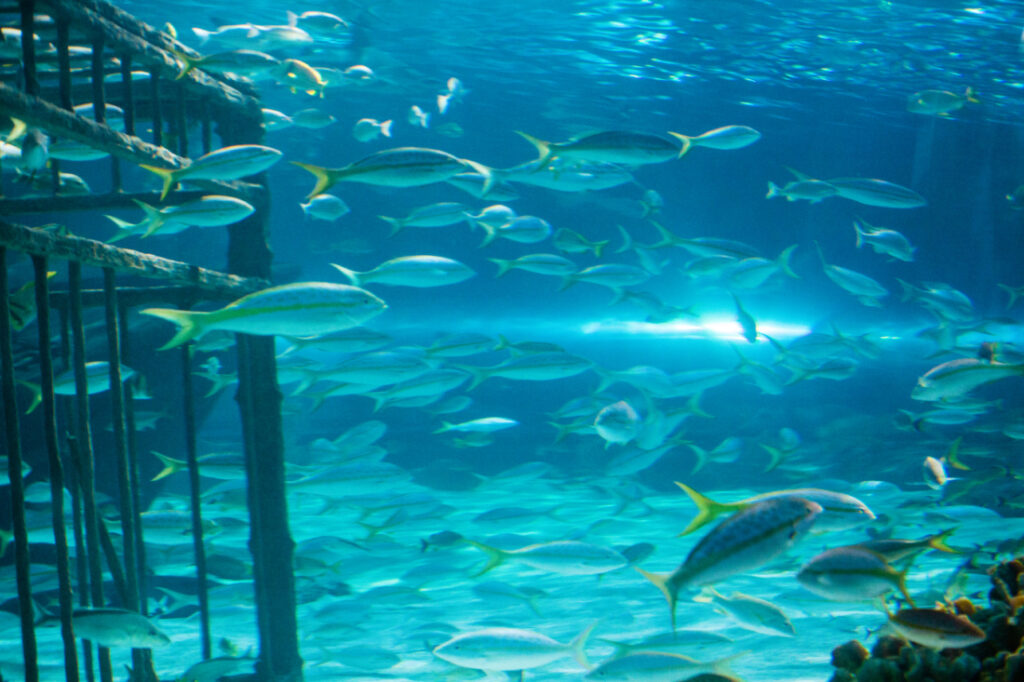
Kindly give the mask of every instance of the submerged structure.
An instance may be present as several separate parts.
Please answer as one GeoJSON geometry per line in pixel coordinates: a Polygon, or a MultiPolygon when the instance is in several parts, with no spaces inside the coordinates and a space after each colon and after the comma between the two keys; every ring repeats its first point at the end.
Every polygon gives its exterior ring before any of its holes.
{"type": "MultiPolygon", "coordinates": [[[[18,217],[35,213],[95,211],[159,202],[161,193],[127,194],[121,191],[121,167],[127,163],[179,170],[215,147],[259,143],[264,135],[256,91],[243,82],[193,69],[182,77],[177,55],[196,55],[190,49],[103,0],[28,1],[1,16],[5,66],[0,77],[0,112],[29,128],[109,157],[109,190],[82,193],[56,160],[27,179],[50,189],[31,198],[0,198],[0,275],[8,291],[8,264],[17,252],[31,257],[35,278],[16,303],[26,309],[12,310],[14,298],[0,297],[0,347],[6,434],[26,682],[38,680],[30,556],[25,519],[20,434],[27,429],[42,429],[49,458],[59,594],[66,680],[94,679],[94,660],[102,680],[113,679],[108,648],[76,647],[76,623],[94,633],[103,631],[86,625],[99,609],[119,608],[105,615],[118,623],[134,614],[146,616],[145,584],[147,571],[142,530],[132,388],[122,373],[134,350],[127,349],[126,318],[131,310],[156,303],[189,306],[209,300],[231,300],[269,286],[271,255],[267,245],[268,190],[259,176],[245,181],[195,180],[202,189],[169,193],[165,205],[179,204],[212,194],[242,199],[255,208],[251,216],[231,226],[225,273],[73,236],[75,219],[48,230],[21,226],[18,217]],[[26,378],[11,346],[12,324],[23,326],[33,313],[37,318],[41,409],[25,417],[15,383],[26,378]],[[116,457],[121,541],[116,548],[96,506],[95,459],[116,457]],[[88,395],[93,380],[109,382],[116,453],[93,452],[88,395]],[[104,363],[86,363],[83,309],[102,307],[108,354],[104,363]],[[73,491],[75,563],[70,560],[63,520],[63,488],[73,491]],[[58,397],[53,378],[63,368],[71,368],[76,398],[58,397]],[[65,339],[64,354],[56,363],[50,348],[54,330],[65,339]],[[50,282],[51,268],[67,272],[67,290],[59,290],[50,282]],[[103,588],[111,578],[116,586],[114,598],[103,588]],[[86,289],[86,283],[100,281],[100,288],[86,289]]],[[[302,674],[297,642],[291,539],[284,504],[283,440],[272,337],[237,337],[239,386],[238,395],[250,503],[252,561],[259,627],[257,679],[294,680],[302,674]]],[[[192,494],[192,528],[204,657],[211,657],[202,514],[199,500],[191,353],[187,345],[180,353],[184,401],[181,427],[187,436],[192,494]]],[[[133,658],[133,680],[156,679],[146,640],[138,640],[133,658]]]]}

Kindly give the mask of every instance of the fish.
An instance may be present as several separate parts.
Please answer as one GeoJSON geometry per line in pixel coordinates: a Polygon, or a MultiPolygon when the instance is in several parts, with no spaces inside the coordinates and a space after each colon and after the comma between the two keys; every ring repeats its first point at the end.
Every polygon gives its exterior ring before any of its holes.
{"type": "Polygon", "coordinates": [[[905,187],[882,180],[870,178],[833,178],[826,182],[836,189],[836,195],[865,205],[890,208],[908,209],[921,207],[927,205],[927,200],[916,192],[905,187]]]}
{"type": "Polygon", "coordinates": [[[791,181],[780,187],[772,182],[768,182],[768,190],[765,198],[784,197],[789,201],[806,200],[813,204],[838,194],[838,189],[826,181],[810,178],[791,181]]]}
{"type": "Polygon", "coordinates": [[[862,220],[854,218],[854,227],[856,234],[856,246],[859,250],[863,244],[868,244],[877,253],[884,254],[901,261],[910,262],[914,261],[914,253],[916,249],[903,234],[897,231],[879,227],[874,227],[862,220]]]}
{"type": "Polygon", "coordinates": [[[192,161],[182,168],[168,169],[147,165],[139,166],[157,175],[164,181],[160,198],[162,202],[173,185],[184,180],[233,180],[249,176],[264,171],[279,161],[283,153],[276,149],[261,145],[234,145],[212,151],[192,161]]]}
{"type": "Polygon", "coordinates": [[[224,52],[218,52],[197,57],[178,51],[171,52],[176,58],[183,62],[185,66],[174,79],[181,80],[196,68],[216,74],[231,74],[243,77],[256,81],[272,77],[273,70],[279,66],[280,60],[266,53],[248,49],[240,49],[224,52]]]}
{"type": "Polygon", "coordinates": [[[290,117],[282,112],[273,109],[263,108],[261,111],[264,129],[268,132],[284,129],[291,127],[295,124],[290,117]]]}
{"type": "Polygon", "coordinates": [[[377,216],[391,226],[390,236],[394,235],[406,227],[415,227],[426,228],[443,227],[469,220],[469,207],[464,204],[456,202],[442,202],[415,208],[402,218],[395,218],[381,215],[377,216]]]}
{"type": "Polygon", "coordinates": [[[854,545],[877,553],[890,563],[929,549],[950,553],[958,554],[962,552],[951,547],[946,543],[946,539],[957,529],[951,528],[944,531],[914,540],[890,538],[871,540],[854,545]]]}
{"type": "Polygon", "coordinates": [[[391,137],[392,120],[379,121],[371,118],[361,118],[354,124],[352,132],[353,136],[357,141],[364,142],[369,142],[380,137],[391,137]]]}
{"type": "Polygon", "coordinates": [[[498,237],[519,243],[537,243],[548,238],[552,232],[552,227],[548,222],[535,216],[514,216],[496,227],[488,221],[474,221],[485,231],[485,237],[480,246],[485,247],[498,237]]]}
{"type": "Polygon", "coordinates": [[[193,664],[178,678],[178,682],[215,682],[225,676],[251,672],[257,659],[247,656],[236,657],[232,656],[218,656],[193,664]]]}
{"type": "Polygon", "coordinates": [[[758,333],[755,319],[745,309],[737,296],[734,294],[732,295],[736,309],[737,321],[742,331],[743,338],[750,343],[754,343],[757,341],[758,333]]]}
{"type": "Polygon", "coordinates": [[[586,268],[565,276],[562,281],[561,289],[565,289],[578,282],[585,282],[610,288],[617,293],[616,301],[621,295],[621,290],[625,287],[642,284],[651,278],[651,273],[639,267],[620,263],[606,263],[586,268]]]}
{"type": "Polygon", "coordinates": [[[306,202],[299,204],[305,215],[312,218],[331,222],[335,221],[349,213],[350,209],[346,203],[340,198],[334,195],[327,193],[322,193],[317,195],[306,202]]]}
{"type": "Polygon", "coordinates": [[[265,289],[245,296],[218,310],[209,312],[154,308],[143,309],[140,313],[167,320],[179,326],[178,331],[160,350],[176,347],[214,330],[221,330],[259,335],[311,336],[328,333],[357,326],[384,311],[387,306],[384,301],[367,291],[353,286],[318,282],[299,282],[265,289]]]}
{"type": "Polygon", "coordinates": [[[577,267],[575,263],[561,256],[553,254],[539,253],[524,255],[514,259],[501,259],[493,258],[487,259],[499,267],[495,277],[501,277],[510,271],[516,269],[534,273],[554,276],[563,278],[576,272],[577,267]]]}
{"type": "Polygon", "coordinates": [[[760,567],[790,547],[801,536],[808,531],[822,511],[821,504],[796,496],[783,496],[759,500],[718,525],[702,538],[672,574],[655,574],[633,567],[659,589],[668,600],[672,629],[676,630],[676,606],[680,590],[712,584],[733,575],[760,567]]]}
{"type": "Polygon", "coordinates": [[[596,623],[589,626],[568,644],[562,644],[542,634],[523,629],[496,627],[460,634],[433,648],[433,655],[455,665],[489,671],[520,671],[542,666],[564,657],[571,656],[586,670],[591,667],[584,650],[588,638],[596,623]]]}
{"type": "MultiPolygon", "coordinates": [[[[110,387],[110,364],[106,361],[85,362],[86,393],[92,395],[108,391],[110,387]]],[[[53,378],[54,394],[68,396],[77,394],[76,382],[74,369],[69,369],[53,378]]],[[[33,392],[33,398],[25,413],[28,414],[35,410],[42,401],[42,390],[39,384],[20,380],[18,382],[33,392]]],[[[121,381],[129,381],[137,374],[133,369],[122,364],[120,368],[121,381]]]]}
{"type": "Polygon", "coordinates": [[[949,402],[959,400],[978,387],[1003,379],[1024,376],[1024,364],[1008,364],[989,361],[983,358],[972,357],[955,359],[933,367],[919,378],[911,393],[911,399],[922,401],[944,401],[949,402]]]}
{"type": "Polygon", "coordinates": [[[935,490],[941,489],[950,479],[946,472],[944,459],[937,459],[931,456],[927,456],[924,460],[923,465],[923,474],[926,485],[935,490]]]}
{"type": "MultiPolygon", "coordinates": [[[[20,331],[33,321],[36,317],[35,281],[31,280],[21,285],[18,289],[8,295],[8,302],[11,325],[14,331],[20,331]]],[[[47,271],[46,276],[48,280],[58,273],[55,271],[47,271]]]]}
{"type": "Polygon", "coordinates": [[[455,260],[437,256],[423,255],[394,258],[385,262],[368,271],[358,272],[333,263],[331,265],[340,272],[356,287],[372,283],[416,287],[433,287],[457,284],[475,276],[475,272],[467,266],[455,260]]]}
{"type": "Polygon", "coordinates": [[[594,364],[588,360],[565,352],[552,351],[524,355],[512,358],[498,365],[490,367],[476,367],[463,365],[458,368],[470,372],[473,377],[470,388],[474,388],[487,379],[494,377],[501,377],[514,380],[545,381],[571,377],[590,369],[594,364]]]}
{"type": "Polygon", "coordinates": [[[514,550],[504,550],[466,539],[463,541],[486,553],[487,559],[486,565],[472,576],[477,577],[484,574],[508,561],[515,561],[539,570],[547,571],[563,575],[596,575],[619,569],[627,565],[627,560],[616,550],[588,543],[575,541],[562,541],[534,544],[514,550]]]}
{"type": "Polygon", "coordinates": [[[568,159],[637,165],[659,163],[683,157],[690,148],[689,137],[676,133],[669,133],[678,143],[656,135],[631,131],[605,131],[585,135],[560,143],[544,141],[520,131],[515,132],[532,144],[539,153],[539,166],[544,167],[555,157],[568,159]]]}
{"type": "Polygon", "coordinates": [[[823,253],[819,244],[815,242],[816,247],[825,275],[837,285],[853,295],[863,304],[870,307],[879,307],[881,298],[888,296],[888,290],[874,279],[861,273],[839,266],[826,263],[823,253]]]}
{"type": "Polygon", "coordinates": [[[493,176],[487,167],[473,161],[458,158],[446,152],[427,148],[406,147],[379,151],[341,168],[328,168],[300,162],[291,162],[316,176],[316,183],[306,200],[325,191],[340,181],[346,181],[393,187],[406,187],[419,186],[447,180],[460,173],[470,170],[476,171],[484,178],[482,194],[486,195],[493,184],[493,176]]]}
{"type": "Polygon", "coordinates": [[[977,316],[969,296],[945,283],[939,282],[924,282],[920,288],[901,279],[897,279],[903,290],[903,301],[912,300],[920,304],[944,320],[952,322],[967,322],[972,320],[977,316]]]}
{"type": "Polygon", "coordinates": [[[916,92],[908,96],[907,103],[907,111],[913,113],[946,117],[952,112],[960,110],[969,103],[976,104],[981,103],[972,87],[967,87],[964,93],[960,94],[942,90],[927,90],[916,92]]]}
{"type": "Polygon", "coordinates": [[[642,423],[638,413],[629,403],[623,400],[602,408],[598,413],[593,424],[598,435],[606,441],[606,445],[627,443],[635,438],[642,427],[642,423]]]}
{"type": "Polygon", "coordinates": [[[270,70],[271,75],[280,83],[286,86],[294,93],[303,92],[308,95],[323,98],[325,89],[328,83],[317,69],[302,60],[292,58],[288,58],[281,61],[270,70]]]}
{"type": "Polygon", "coordinates": [[[793,637],[796,633],[794,626],[783,610],[769,601],[734,591],[728,598],[710,587],[705,587],[695,601],[702,601],[706,600],[714,606],[716,610],[731,617],[740,627],[755,632],[772,636],[793,637]]]}
{"type": "Polygon", "coordinates": [[[986,640],[986,633],[967,618],[937,609],[918,608],[900,609],[894,614],[888,614],[888,623],[899,635],[915,643],[937,650],[952,648],[965,648],[986,640]]]}
{"type": "Polygon", "coordinates": [[[414,104],[410,107],[407,118],[408,123],[414,127],[418,127],[424,129],[429,128],[430,113],[425,111],[419,106],[414,104]]]}
{"type": "Polygon", "coordinates": [[[733,503],[719,503],[699,493],[685,484],[675,482],[687,494],[698,508],[698,514],[679,535],[686,535],[692,533],[713,520],[719,515],[725,512],[743,509],[762,500],[780,497],[795,496],[813,501],[823,508],[815,523],[813,529],[817,532],[845,530],[874,519],[875,515],[865,503],[853,496],[833,491],[815,488],[802,488],[774,491],[757,495],[733,503]]]}
{"type": "Polygon", "coordinates": [[[296,112],[290,116],[294,125],[302,128],[315,130],[324,128],[338,121],[333,115],[316,108],[307,108],[296,112]]]}
{"type": "Polygon", "coordinates": [[[170,637],[152,623],[149,619],[134,611],[115,608],[75,608],[72,613],[72,622],[76,636],[90,641],[102,647],[151,649],[168,646],[171,642],[170,637]]]}
{"type": "Polygon", "coordinates": [[[894,588],[899,590],[911,606],[915,604],[907,591],[905,582],[910,566],[902,571],[893,570],[883,556],[861,546],[847,546],[834,548],[821,553],[809,560],[797,573],[797,579],[806,589],[826,599],[837,601],[864,601],[880,597],[894,588]]]}
{"type": "Polygon", "coordinates": [[[492,173],[488,176],[475,172],[462,172],[445,180],[445,182],[477,198],[485,198],[497,201],[511,201],[519,198],[518,192],[509,183],[498,178],[492,173]]]}
{"type": "Polygon", "coordinates": [[[691,146],[697,146],[721,150],[733,150],[746,147],[758,141],[762,137],[760,132],[748,126],[740,125],[728,125],[713,129],[699,135],[688,137],[691,146]]]}
{"type": "Polygon", "coordinates": [[[112,243],[131,236],[149,237],[156,233],[173,234],[193,226],[204,227],[226,226],[240,221],[253,214],[255,210],[253,206],[244,200],[233,197],[220,195],[207,195],[198,199],[161,208],[154,207],[139,200],[132,201],[143,210],[145,217],[140,223],[132,224],[111,215],[106,215],[121,231],[107,242],[112,243]]]}
{"type": "Polygon", "coordinates": [[[329,12],[310,10],[297,15],[290,10],[286,12],[288,26],[297,26],[312,36],[324,38],[335,38],[345,34],[351,29],[350,24],[342,18],[329,12]]]}
{"type": "Polygon", "coordinates": [[[580,192],[600,190],[635,182],[632,173],[623,166],[606,162],[556,158],[545,164],[541,164],[540,160],[534,160],[506,169],[498,169],[494,171],[501,180],[535,186],[562,192],[580,192]]]}
{"type": "Polygon", "coordinates": [[[685,655],[658,651],[646,651],[633,653],[605,661],[583,676],[585,680],[607,680],[611,682],[684,682],[711,674],[715,678],[729,671],[729,665],[732,661],[750,653],[745,651],[713,661],[702,662],[685,655]]]}
{"type": "Polygon", "coordinates": [[[434,431],[435,434],[444,433],[452,431],[465,432],[489,433],[514,427],[519,425],[519,422],[513,419],[501,417],[488,417],[486,418],[480,418],[456,424],[448,422],[442,422],[442,426],[434,431]]]}
{"type": "Polygon", "coordinates": [[[708,451],[692,443],[686,444],[696,456],[697,460],[690,474],[700,471],[710,461],[728,464],[736,462],[744,448],[743,439],[734,436],[723,439],[713,450],[708,451]]]}

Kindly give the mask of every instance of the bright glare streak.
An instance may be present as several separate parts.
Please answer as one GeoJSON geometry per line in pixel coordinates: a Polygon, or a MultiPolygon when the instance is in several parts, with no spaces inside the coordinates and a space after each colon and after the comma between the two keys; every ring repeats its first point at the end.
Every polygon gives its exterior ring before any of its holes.
{"type": "MultiPolygon", "coordinates": [[[[676,338],[713,338],[730,341],[745,341],[741,327],[735,319],[727,318],[708,318],[691,321],[682,320],[660,323],[620,320],[606,320],[588,323],[582,326],[583,334],[616,334],[676,338]]],[[[758,331],[775,339],[792,339],[811,333],[811,329],[803,325],[766,321],[758,321],[757,326],[758,331]]],[[[758,342],[766,341],[763,337],[759,336],[758,342]]]]}

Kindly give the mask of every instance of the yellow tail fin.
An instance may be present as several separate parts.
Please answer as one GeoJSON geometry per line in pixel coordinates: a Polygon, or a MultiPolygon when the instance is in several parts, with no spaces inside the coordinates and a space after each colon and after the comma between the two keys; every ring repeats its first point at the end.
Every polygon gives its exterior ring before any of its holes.
{"type": "Polygon", "coordinates": [[[532,136],[522,131],[514,131],[529,142],[537,149],[539,156],[539,163],[538,168],[533,172],[536,172],[544,169],[555,155],[551,148],[551,143],[532,136]]]}
{"type": "Polygon", "coordinates": [[[166,467],[150,480],[154,482],[161,479],[183,470],[187,467],[187,462],[183,460],[178,460],[152,450],[152,454],[158,458],[166,467]]]}
{"type": "Polygon", "coordinates": [[[671,582],[672,574],[657,574],[648,572],[634,565],[634,569],[651,582],[661,591],[666,598],[669,606],[672,631],[675,632],[676,628],[676,608],[678,591],[678,587],[671,582]]]}
{"type": "Polygon", "coordinates": [[[160,200],[162,201],[170,191],[170,189],[176,181],[176,169],[169,169],[146,165],[140,165],[140,167],[156,174],[162,178],[163,182],[163,186],[160,200]]]}
{"type": "Polygon", "coordinates": [[[497,548],[493,547],[471,540],[463,538],[463,541],[483,551],[487,556],[487,562],[481,570],[471,575],[471,577],[478,577],[486,573],[505,562],[506,552],[497,548]]]}
{"type": "Polygon", "coordinates": [[[672,132],[667,133],[679,140],[681,144],[680,149],[676,158],[681,158],[690,150],[693,145],[692,138],[683,134],[672,132]]]}
{"type": "Polygon", "coordinates": [[[158,308],[151,308],[140,311],[141,313],[167,320],[181,327],[172,338],[157,350],[165,350],[176,347],[202,335],[206,330],[200,321],[209,313],[158,308]]]}
{"type": "Polygon", "coordinates": [[[701,494],[683,483],[675,482],[691,499],[698,508],[698,513],[689,524],[678,536],[682,536],[692,533],[715,519],[720,514],[741,509],[744,505],[740,503],[720,503],[701,494]]]}
{"type": "Polygon", "coordinates": [[[329,169],[321,166],[292,161],[293,164],[313,174],[316,179],[316,183],[313,189],[306,198],[307,201],[324,192],[336,183],[339,179],[339,175],[337,169],[329,169]]]}

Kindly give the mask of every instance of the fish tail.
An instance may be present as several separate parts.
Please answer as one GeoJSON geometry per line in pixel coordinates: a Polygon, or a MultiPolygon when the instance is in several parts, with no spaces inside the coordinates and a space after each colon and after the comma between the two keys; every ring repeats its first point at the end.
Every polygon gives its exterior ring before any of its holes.
{"type": "Polygon", "coordinates": [[[498,271],[496,274],[495,278],[499,278],[509,272],[512,266],[513,261],[508,259],[491,258],[489,260],[498,266],[498,271]]]}
{"type": "Polygon", "coordinates": [[[160,197],[161,202],[166,197],[176,180],[175,169],[169,169],[148,165],[141,164],[140,167],[156,174],[162,179],[163,185],[160,197]]]}
{"type": "Polygon", "coordinates": [[[977,104],[981,103],[980,99],[977,96],[977,94],[973,87],[967,86],[965,93],[965,99],[969,102],[977,104]]]}
{"type": "Polygon", "coordinates": [[[331,263],[331,266],[338,270],[340,272],[349,280],[352,285],[357,287],[361,286],[360,278],[359,275],[362,274],[337,264],[331,263]]]}
{"type": "Polygon", "coordinates": [[[768,464],[763,471],[765,473],[772,471],[783,461],[785,454],[781,449],[765,444],[759,444],[761,448],[765,450],[769,454],[770,460],[768,464]]]}
{"type": "Polygon", "coordinates": [[[727,677],[732,677],[731,663],[736,660],[752,652],[746,650],[716,660],[711,663],[713,673],[727,677]]]}
{"type": "Polygon", "coordinates": [[[633,568],[658,588],[664,595],[669,605],[671,625],[673,633],[676,631],[676,608],[678,592],[678,586],[671,579],[673,574],[657,574],[646,571],[638,567],[634,566],[633,568]]]}
{"type": "Polygon", "coordinates": [[[585,653],[585,646],[590,635],[600,621],[594,621],[572,640],[569,645],[572,656],[582,667],[589,670],[594,667],[589,661],[585,653]]]}
{"type": "MultiPolygon", "coordinates": [[[[632,236],[629,233],[622,225],[616,225],[623,239],[623,244],[614,253],[622,253],[632,249],[634,245],[632,236]]],[[[646,218],[650,214],[649,205],[642,202],[644,213],[642,218],[646,218]]]]}
{"type": "Polygon", "coordinates": [[[33,399],[29,406],[26,410],[25,414],[28,414],[34,411],[42,401],[42,391],[40,385],[35,383],[21,380],[17,382],[28,388],[33,394],[33,399]]]}
{"type": "Polygon", "coordinates": [[[929,538],[927,543],[929,547],[935,550],[947,553],[962,554],[963,552],[952,547],[945,542],[948,537],[957,529],[955,528],[950,528],[929,538]]]}
{"type": "Polygon", "coordinates": [[[553,443],[557,444],[566,438],[569,434],[573,432],[573,424],[560,424],[556,422],[546,422],[551,426],[556,429],[557,432],[553,443]]]}
{"type": "Polygon", "coordinates": [[[138,200],[133,200],[144,212],[145,218],[139,225],[146,224],[147,228],[141,236],[146,237],[150,236],[158,230],[166,221],[166,217],[162,214],[160,210],[150,205],[138,200]]]}
{"type": "Polygon", "coordinates": [[[141,311],[142,314],[153,316],[172,322],[180,327],[174,336],[158,350],[165,350],[176,347],[202,335],[206,330],[201,321],[208,313],[159,308],[149,308],[141,311]]]}
{"type": "Polygon", "coordinates": [[[682,158],[695,144],[692,137],[670,131],[668,134],[679,140],[681,144],[680,149],[676,158],[682,158]]]}
{"type": "Polygon", "coordinates": [[[135,229],[143,225],[145,221],[137,223],[132,223],[111,215],[104,216],[112,221],[120,231],[105,243],[113,243],[124,239],[135,234],[135,229]]]}
{"type": "Polygon", "coordinates": [[[773,182],[769,181],[768,184],[768,190],[765,197],[767,199],[773,198],[778,196],[782,196],[781,188],[773,182]]]}
{"type": "Polygon", "coordinates": [[[559,286],[558,291],[563,291],[571,287],[578,281],[574,274],[570,274],[563,277],[559,286]]]}
{"type": "Polygon", "coordinates": [[[434,431],[433,434],[438,434],[447,432],[453,429],[454,425],[450,422],[446,421],[442,421],[442,426],[434,431]]]}
{"type": "Polygon", "coordinates": [[[468,372],[472,378],[469,385],[466,390],[471,390],[479,385],[489,377],[484,368],[470,366],[468,365],[457,365],[458,369],[468,372]]]}
{"type": "Polygon", "coordinates": [[[631,650],[631,646],[627,643],[601,638],[597,641],[612,647],[613,651],[609,658],[614,659],[620,658],[628,654],[631,650]]]}
{"type": "Polygon", "coordinates": [[[486,197],[496,182],[497,178],[491,168],[480,163],[466,159],[462,159],[462,161],[483,177],[484,181],[480,193],[481,198],[486,197]]]}
{"type": "Polygon", "coordinates": [[[211,387],[204,396],[207,398],[212,397],[233,383],[236,378],[230,375],[219,375],[212,379],[213,383],[211,387]]]}
{"type": "Polygon", "coordinates": [[[403,229],[404,225],[400,219],[392,218],[387,216],[379,215],[378,217],[389,225],[391,229],[389,235],[389,237],[393,236],[403,229]]]}
{"type": "Polygon", "coordinates": [[[956,439],[951,445],[945,456],[946,461],[954,468],[961,470],[970,470],[970,467],[962,463],[959,457],[959,450],[963,437],[961,436],[956,439]]]}
{"type": "Polygon", "coordinates": [[[856,239],[855,244],[856,248],[860,249],[864,243],[863,238],[864,234],[860,228],[861,220],[855,219],[853,223],[856,235],[856,239]]]}
{"type": "Polygon", "coordinates": [[[471,540],[463,538],[463,541],[479,549],[485,553],[487,558],[487,562],[482,569],[470,576],[474,578],[478,577],[501,565],[505,560],[506,554],[503,550],[471,540]]]}
{"type": "Polygon", "coordinates": [[[13,531],[4,530],[0,530],[0,559],[6,554],[7,548],[14,538],[14,534],[13,531]]]}
{"type": "Polygon", "coordinates": [[[178,460],[152,450],[152,454],[160,460],[164,465],[164,469],[159,472],[155,477],[150,480],[153,482],[159,480],[181,471],[187,467],[187,462],[183,460],[178,460]]]}
{"type": "Polygon", "coordinates": [[[691,398],[687,401],[686,406],[687,411],[695,416],[705,418],[713,418],[713,415],[702,408],[700,404],[700,400],[703,395],[703,391],[700,391],[691,396],[691,398]]]}
{"type": "Polygon", "coordinates": [[[792,244],[781,252],[776,261],[776,263],[783,273],[792,278],[798,279],[801,277],[792,269],[791,260],[793,254],[797,248],[799,244],[792,244]]]}
{"type": "Polygon", "coordinates": [[[11,131],[5,140],[9,143],[13,142],[26,134],[27,130],[27,124],[22,120],[14,117],[10,117],[13,124],[11,131]]]}
{"type": "Polygon", "coordinates": [[[381,134],[385,137],[392,137],[391,129],[393,122],[392,120],[387,120],[380,123],[379,130],[381,134]]]}
{"type": "Polygon", "coordinates": [[[916,605],[909,593],[906,586],[906,578],[912,566],[909,565],[897,575],[897,587],[912,608],[916,608],[916,605]]]}
{"type": "Polygon", "coordinates": [[[688,446],[693,452],[697,459],[690,473],[692,475],[700,471],[707,464],[708,458],[708,451],[694,444],[690,443],[688,446]]]}
{"type": "Polygon", "coordinates": [[[526,140],[536,148],[538,152],[539,160],[538,166],[535,172],[543,169],[547,167],[551,160],[555,155],[550,146],[551,143],[539,139],[521,131],[514,131],[526,140]]]}
{"type": "Polygon", "coordinates": [[[1006,311],[1013,307],[1019,297],[1017,290],[1010,286],[1000,283],[996,285],[1008,293],[1009,300],[1006,306],[1006,311]]]}
{"type": "Polygon", "coordinates": [[[601,258],[602,252],[607,245],[610,244],[610,240],[604,240],[602,241],[594,242],[592,243],[594,251],[595,258],[601,258]]]}
{"type": "Polygon", "coordinates": [[[599,378],[599,385],[595,392],[596,393],[601,393],[617,382],[616,378],[606,370],[599,367],[595,367],[595,372],[599,378]]]}
{"type": "Polygon", "coordinates": [[[201,59],[197,59],[179,51],[171,49],[171,52],[174,56],[184,62],[185,68],[173,79],[176,81],[183,79],[184,77],[199,65],[201,59]]]}
{"type": "Polygon", "coordinates": [[[484,238],[478,248],[482,248],[488,245],[496,239],[498,234],[497,228],[485,222],[477,222],[485,233],[484,238]]]}
{"type": "Polygon", "coordinates": [[[680,482],[675,482],[690,498],[698,508],[698,513],[689,524],[678,536],[683,536],[691,533],[709,523],[722,513],[742,508],[742,505],[735,503],[720,503],[701,494],[692,488],[680,482]]]}
{"type": "Polygon", "coordinates": [[[329,169],[321,166],[292,161],[293,164],[313,174],[316,178],[316,182],[313,189],[306,198],[307,201],[312,198],[324,192],[336,183],[341,177],[340,172],[336,169],[329,169]]]}
{"type": "Polygon", "coordinates": [[[655,249],[667,246],[672,246],[680,242],[679,237],[671,232],[659,222],[652,220],[650,222],[654,225],[661,239],[657,242],[650,245],[650,248],[655,249]]]}
{"type": "Polygon", "coordinates": [[[913,298],[916,291],[915,286],[901,279],[897,278],[898,283],[900,284],[903,291],[901,302],[905,302],[910,300],[913,298]]]}

